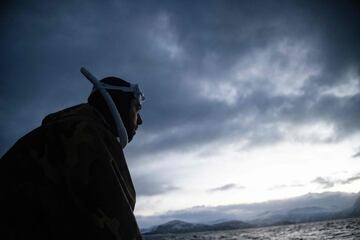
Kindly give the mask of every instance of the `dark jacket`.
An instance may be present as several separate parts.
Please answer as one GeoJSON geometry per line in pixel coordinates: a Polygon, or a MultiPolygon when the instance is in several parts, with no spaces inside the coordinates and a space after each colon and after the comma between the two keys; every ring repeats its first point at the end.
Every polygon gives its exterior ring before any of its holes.
{"type": "Polygon", "coordinates": [[[0,239],[142,239],[133,212],[135,204],[135,191],[121,146],[117,141],[111,128],[95,108],[87,104],[82,104],[49,115],[43,120],[42,125],[20,139],[16,143],[0,160],[0,232],[0,239]]]}

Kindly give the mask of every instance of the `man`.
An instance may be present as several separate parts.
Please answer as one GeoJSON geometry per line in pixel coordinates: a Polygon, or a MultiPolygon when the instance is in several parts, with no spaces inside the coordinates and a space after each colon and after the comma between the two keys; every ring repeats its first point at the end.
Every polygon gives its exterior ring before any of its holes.
{"type": "MultiPolygon", "coordinates": [[[[118,135],[117,126],[109,107],[98,90],[94,88],[88,99],[88,103],[77,105],[49,115],[43,119],[42,125],[21,138],[2,158],[0,162],[0,220],[0,239],[142,239],[133,212],[135,204],[135,191],[123,153],[121,144],[117,140],[118,135]]],[[[112,76],[101,80],[101,84],[106,88],[118,110],[130,143],[142,121],[138,112],[141,108],[142,93],[124,80],[112,76]],[[131,89],[126,91],[118,89],[131,89]]]]}

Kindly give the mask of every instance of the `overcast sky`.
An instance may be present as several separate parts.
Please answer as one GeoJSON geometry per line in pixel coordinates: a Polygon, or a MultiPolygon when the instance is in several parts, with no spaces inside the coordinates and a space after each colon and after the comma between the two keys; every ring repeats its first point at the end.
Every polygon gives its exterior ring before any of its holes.
{"type": "Polygon", "coordinates": [[[1,6],[0,111],[0,155],[4,154],[18,138],[39,125],[43,117],[50,113],[85,101],[91,89],[90,83],[79,73],[80,66],[85,66],[98,77],[115,76],[139,83],[147,99],[142,111],[143,123],[134,140],[125,150],[137,192],[136,214],[141,218],[197,206],[214,206],[257,202],[301,195],[310,192],[336,191],[358,192],[360,188],[360,9],[356,1],[114,1],[11,1],[1,6]]]}

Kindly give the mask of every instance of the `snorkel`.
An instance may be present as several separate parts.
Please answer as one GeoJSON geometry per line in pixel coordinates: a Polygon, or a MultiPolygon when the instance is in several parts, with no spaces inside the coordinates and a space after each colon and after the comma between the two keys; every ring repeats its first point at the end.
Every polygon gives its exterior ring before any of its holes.
{"type": "Polygon", "coordinates": [[[141,104],[145,99],[139,88],[137,84],[130,84],[130,87],[116,86],[100,82],[99,80],[86,69],[83,66],[80,70],[83,75],[94,85],[93,92],[98,90],[103,97],[110,111],[116,126],[117,131],[118,135],[118,140],[122,147],[124,149],[128,142],[128,137],[127,132],[119,113],[114,102],[112,98],[106,89],[113,90],[119,90],[125,92],[132,93],[136,100],[141,104]]]}

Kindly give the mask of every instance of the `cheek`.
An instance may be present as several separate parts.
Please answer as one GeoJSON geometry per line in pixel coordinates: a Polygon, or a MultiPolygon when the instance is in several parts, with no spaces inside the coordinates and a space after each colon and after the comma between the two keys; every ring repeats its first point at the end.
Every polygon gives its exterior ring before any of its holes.
{"type": "Polygon", "coordinates": [[[136,111],[131,111],[130,116],[131,119],[129,120],[131,121],[133,125],[136,125],[137,121],[137,115],[136,111]]]}
{"type": "Polygon", "coordinates": [[[137,122],[137,113],[135,113],[133,119],[135,120],[133,121],[136,126],[137,122]]]}

